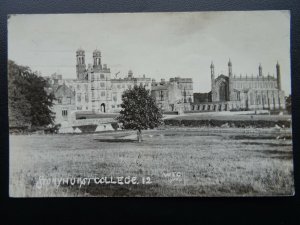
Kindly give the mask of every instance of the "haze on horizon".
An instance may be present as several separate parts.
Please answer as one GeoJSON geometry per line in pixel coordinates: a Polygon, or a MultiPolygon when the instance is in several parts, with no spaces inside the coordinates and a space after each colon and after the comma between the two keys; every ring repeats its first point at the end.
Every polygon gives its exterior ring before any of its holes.
{"type": "Polygon", "coordinates": [[[277,60],[281,67],[282,87],[286,95],[291,94],[290,63],[290,11],[228,11],[226,12],[196,12],[152,13],[110,13],[88,14],[45,14],[11,15],[8,21],[8,58],[21,65],[28,66],[34,71],[40,71],[43,76],[48,76],[56,72],[62,74],[64,78],[76,78],[76,49],[83,48],[86,52],[86,64],[92,63],[92,51],[98,48],[102,54],[102,63],[107,64],[111,71],[112,77],[120,71],[119,77],[125,77],[131,68],[135,76],[145,75],[157,80],[178,77],[192,78],[194,82],[194,92],[210,92],[210,63],[214,62],[216,74],[227,74],[227,64],[230,57],[233,67],[233,74],[240,76],[252,75],[257,76],[259,63],[263,64],[263,75],[275,75],[277,60]]]}

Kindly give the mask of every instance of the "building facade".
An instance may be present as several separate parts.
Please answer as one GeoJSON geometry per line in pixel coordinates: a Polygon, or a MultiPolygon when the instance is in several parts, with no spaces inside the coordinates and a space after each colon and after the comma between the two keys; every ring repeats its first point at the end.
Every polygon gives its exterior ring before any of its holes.
{"type": "Polygon", "coordinates": [[[89,64],[86,68],[85,51],[79,48],[76,53],[76,57],[77,61],[76,70],[77,78],[74,83],[76,94],[76,110],[91,111],[99,113],[105,113],[110,112],[112,113],[121,111],[122,95],[125,90],[129,89],[135,85],[143,85],[147,89],[151,89],[151,79],[144,76],[140,77],[134,77],[132,71],[130,70],[125,78],[112,78],[110,68],[108,68],[106,64],[102,64],[101,52],[98,50],[93,51],[93,64],[89,64]]]}
{"type": "Polygon", "coordinates": [[[163,78],[159,83],[145,76],[135,77],[131,70],[122,78],[117,78],[117,73],[113,78],[110,69],[107,65],[102,63],[102,58],[100,50],[95,50],[92,55],[92,64],[86,65],[85,51],[79,48],[76,52],[76,79],[63,79],[61,74],[54,74],[49,77],[48,81],[57,100],[54,104],[54,111],[56,114],[56,122],[67,121],[71,111],[81,111],[93,113],[117,113],[121,111],[122,97],[123,92],[137,85],[141,85],[150,91],[160,108],[165,112],[172,111],[184,112],[185,111],[212,111],[257,110],[263,109],[272,110],[285,110],[285,97],[284,92],[281,88],[281,76],[279,63],[276,64],[276,77],[263,74],[262,66],[259,64],[257,76],[239,76],[233,75],[232,62],[228,61],[228,75],[220,74],[216,76],[214,63],[210,64],[211,92],[207,93],[193,93],[193,80],[190,78],[181,78],[179,77],[171,78],[167,81],[163,78]]]}
{"type": "Polygon", "coordinates": [[[174,77],[176,78],[170,78],[169,82],[164,80],[166,79],[161,79],[161,81],[157,82],[153,79],[151,86],[151,94],[154,98],[159,106],[163,111],[174,111],[187,110],[189,105],[193,102],[193,82],[191,78],[186,78],[174,77]]]}
{"type": "Polygon", "coordinates": [[[281,76],[279,63],[276,64],[276,77],[270,75],[264,76],[263,73],[262,66],[259,64],[258,71],[258,76],[238,76],[233,75],[232,64],[229,59],[228,66],[228,75],[221,74],[215,77],[215,67],[212,62],[210,66],[211,74],[211,98],[209,102],[205,103],[200,103],[192,105],[192,110],[211,110],[215,111],[232,110],[259,110],[263,109],[270,110],[285,110],[285,96],[284,92],[281,88],[281,76]]]}
{"type": "Polygon", "coordinates": [[[54,123],[57,124],[62,124],[65,122],[69,123],[71,120],[71,113],[76,110],[75,103],[75,91],[71,88],[64,84],[58,86],[55,90],[52,90],[55,97],[54,103],[52,109],[52,110],[55,114],[55,118],[54,123]]]}

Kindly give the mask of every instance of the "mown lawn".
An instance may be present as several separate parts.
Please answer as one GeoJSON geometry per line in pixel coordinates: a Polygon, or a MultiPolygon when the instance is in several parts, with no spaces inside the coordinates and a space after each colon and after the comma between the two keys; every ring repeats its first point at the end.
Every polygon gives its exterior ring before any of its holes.
{"type": "Polygon", "coordinates": [[[294,192],[291,129],[277,130],[269,128],[256,129],[228,128],[188,128],[164,127],[158,130],[144,131],[143,136],[144,140],[141,144],[135,141],[135,132],[129,131],[108,132],[99,134],[61,135],[10,135],[10,196],[14,197],[69,196],[237,196],[292,195],[294,192]],[[89,185],[65,184],[58,187],[52,184],[39,187],[40,178],[70,178],[101,177],[137,177],[139,184],[100,184],[90,183],[89,185]],[[141,180],[150,178],[151,183],[145,184],[141,180]]]}

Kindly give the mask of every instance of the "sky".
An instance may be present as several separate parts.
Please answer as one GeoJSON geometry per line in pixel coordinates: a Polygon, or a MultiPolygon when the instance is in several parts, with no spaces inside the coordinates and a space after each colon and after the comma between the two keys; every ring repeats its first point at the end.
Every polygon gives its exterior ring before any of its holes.
{"type": "Polygon", "coordinates": [[[113,78],[120,70],[118,77],[125,77],[130,69],[135,76],[145,76],[158,80],[162,78],[167,79],[173,77],[192,78],[194,83],[194,92],[209,92],[211,87],[210,74],[210,65],[213,60],[216,75],[228,73],[227,63],[230,57],[233,69],[233,74],[245,76],[257,76],[259,63],[261,63],[264,75],[276,75],[276,66],[277,60],[281,67],[282,87],[286,95],[291,94],[290,63],[290,11],[222,11],[218,12],[190,12],[158,13],[110,13],[88,14],[25,14],[11,15],[8,21],[8,58],[21,65],[28,66],[34,71],[40,71],[43,76],[48,76],[56,72],[62,74],[64,78],[76,78],[76,51],[79,47],[85,50],[86,63],[92,63],[92,53],[96,48],[102,52],[102,63],[106,63],[111,70],[113,78]]]}

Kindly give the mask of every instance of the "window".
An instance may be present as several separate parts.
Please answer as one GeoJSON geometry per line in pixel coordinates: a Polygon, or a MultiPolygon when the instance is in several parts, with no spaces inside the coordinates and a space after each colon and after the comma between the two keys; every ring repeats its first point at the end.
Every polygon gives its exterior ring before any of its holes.
{"type": "Polygon", "coordinates": [[[160,95],[158,96],[160,96],[160,100],[163,101],[164,99],[163,91],[160,91],[160,95]]]}
{"type": "Polygon", "coordinates": [[[105,92],[103,90],[101,93],[102,98],[104,95],[105,97],[105,92]]]}
{"type": "Polygon", "coordinates": [[[105,87],[105,83],[103,82],[101,82],[100,85],[100,87],[105,87]]]}
{"type": "Polygon", "coordinates": [[[124,85],[123,83],[122,88],[125,88],[125,84],[124,85]]]}
{"type": "Polygon", "coordinates": [[[119,85],[118,83],[117,88],[120,89],[121,87],[120,83],[119,85]]]}
{"type": "Polygon", "coordinates": [[[110,106],[113,108],[115,108],[115,105],[110,106]]]}
{"type": "Polygon", "coordinates": [[[104,74],[100,74],[100,79],[105,79],[105,78],[104,74]]]}
{"type": "Polygon", "coordinates": [[[62,98],[60,98],[62,97],[58,98],[58,103],[61,104],[62,102],[62,98]]]}
{"type": "Polygon", "coordinates": [[[113,97],[114,102],[115,101],[117,101],[117,96],[115,94],[113,97]]]}
{"type": "Polygon", "coordinates": [[[88,84],[85,84],[85,90],[88,91],[88,84]]]}
{"type": "Polygon", "coordinates": [[[80,89],[80,85],[78,83],[77,88],[79,91],[80,89]]]}
{"type": "Polygon", "coordinates": [[[81,96],[80,92],[77,96],[77,101],[80,102],[81,100],[81,96]]]}
{"type": "Polygon", "coordinates": [[[82,107],[77,107],[77,110],[82,110],[82,107]]]}
{"type": "Polygon", "coordinates": [[[71,104],[71,97],[67,97],[67,104],[71,104]]]}
{"type": "Polygon", "coordinates": [[[62,112],[62,116],[67,116],[68,115],[68,111],[65,109],[63,109],[62,112]]]}
{"type": "Polygon", "coordinates": [[[88,102],[89,101],[88,94],[85,94],[85,102],[88,102]]]}
{"type": "Polygon", "coordinates": [[[250,104],[253,105],[254,104],[253,93],[250,93],[250,104]]]}

